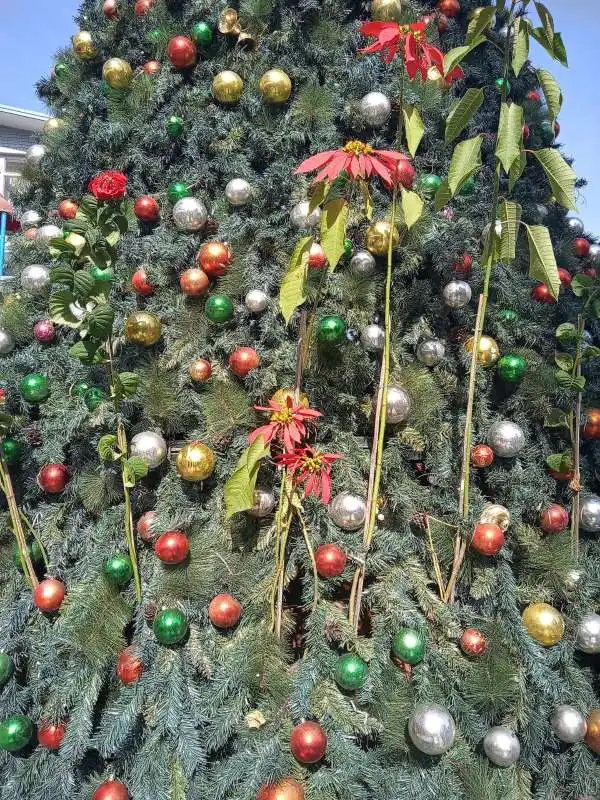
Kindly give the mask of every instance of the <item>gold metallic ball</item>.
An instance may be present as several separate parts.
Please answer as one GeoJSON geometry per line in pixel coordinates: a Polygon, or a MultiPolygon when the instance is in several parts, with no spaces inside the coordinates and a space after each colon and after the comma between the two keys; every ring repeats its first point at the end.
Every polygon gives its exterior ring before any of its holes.
{"type": "Polygon", "coordinates": [[[260,79],[259,84],[259,90],[263,98],[270,103],[282,103],[288,100],[292,91],[292,83],[290,78],[282,69],[271,69],[264,73],[260,79]]]}
{"type": "MultiPolygon", "coordinates": [[[[295,402],[295,389],[278,389],[271,398],[271,402],[283,405],[287,403],[287,399],[290,398],[293,403],[295,402]]],[[[309,407],[310,403],[309,399],[306,394],[301,392],[299,396],[299,404],[307,408],[309,407]]]]}
{"type": "Polygon", "coordinates": [[[99,54],[99,52],[93,41],[92,34],[88,31],[80,31],[73,36],[72,43],[73,50],[76,56],[80,59],[86,61],[95,59],[99,54]]]}
{"type": "Polygon", "coordinates": [[[399,22],[401,18],[402,9],[401,0],[373,0],[371,7],[371,13],[372,19],[376,21],[399,22]]]}
{"type": "Polygon", "coordinates": [[[218,28],[220,32],[224,34],[235,35],[239,34],[241,31],[240,23],[239,22],[237,10],[228,7],[221,12],[219,19],[218,28]]]}
{"type": "Polygon", "coordinates": [[[546,647],[557,644],[563,637],[565,630],[565,625],[563,617],[559,611],[546,603],[533,603],[526,608],[522,615],[523,623],[531,637],[546,647]]]}
{"type": "Polygon", "coordinates": [[[131,85],[133,74],[132,66],[126,61],[120,58],[112,58],[104,63],[102,74],[103,78],[110,87],[114,89],[126,89],[131,85]]]}
{"type": "Polygon", "coordinates": [[[600,754],[600,709],[595,709],[590,712],[587,721],[587,732],[584,740],[588,747],[596,754],[600,754]]]}
{"type": "Polygon", "coordinates": [[[161,323],[157,316],[151,313],[144,311],[138,311],[129,316],[126,321],[124,331],[126,339],[130,342],[143,345],[147,347],[156,343],[159,339],[161,335],[161,323]]]}
{"type": "MultiPolygon", "coordinates": [[[[479,366],[489,367],[494,365],[498,360],[500,356],[500,352],[497,342],[491,337],[482,334],[479,342],[479,346],[477,356],[477,362],[479,366]]],[[[465,349],[470,355],[473,351],[475,337],[470,337],[464,344],[465,349]]]]}
{"type": "MultiPolygon", "coordinates": [[[[380,220],[371,225],[367,231],[366,246],[371,254],[377,256],[386,256],[388,252],[390,237],[391,225],[389,221],[385,220],[380,220]]],[[[399,244],[400,238],[398,229],[395,226],[392,232],[392,242],[394,248],[399,244]]]]}
{"type": "Polygon", "coordinates": [[[214,471],[216,460],[214,452],[206,445],[198,441],[194,441],[185,445],[177,455],[176,464],[177,471],[181,478],[188,481],[197,482],[207,479],[214,471]]]}
{"type": "Polygon", "coordinates": [[[44,123],[43,130],[44,134],[53,134],[65,129],[67,125],[66,121],[57,117],[49,119],[44,123]]]}
{"type": "Polygon", "coordinates": [[[214,98],[219,102],[228,104],[237,102],[241,97],[243,92],[244,84],[240,76],[236,73],[230,70],[226,70],[217,74],[214,79],[212,85],[212,90],[214,98]]]}

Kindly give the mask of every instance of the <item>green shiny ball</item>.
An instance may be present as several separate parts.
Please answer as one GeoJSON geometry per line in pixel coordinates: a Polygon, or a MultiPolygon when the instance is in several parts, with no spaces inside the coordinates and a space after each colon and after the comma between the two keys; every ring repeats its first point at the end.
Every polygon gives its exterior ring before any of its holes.
{"type": "Polygon", "coordinates": [[[27,717],[23,715],[14,715],[4,720],[0,725],[0,748],[9,752],[15,752],[21,750],[29,744],[35,732],[35,727],[32,721],[27,717]]]}
{"type": "Polygon", "coordinates": [[[352,256],[353,250],[353,246],[352,242],[348,239],[345,239],[344,244],[344,254],[346,258],[350,258],[352,256]]]}
{"type": "Polygon", "coordinates": [[[213,31],[210,25],[205,22],[199,21],[191,28],[191,37],[197,45],[206,47],[206,46],[210,45],[213,39],[213,31]]]}
{"type": "Polygon", "coordinates": [[[184,120],[180,116],[173,115],[166,121],[166,129],[169,135],[173,137],[180,137],[184,130],[184,120]]]}
{"type": "Polygon", "coordinates": [[[5,461],[9,465],[14,465],[21,459],[25,451],[24,445],[21,441],[11,438],[5,438],[2,443],[2,448],[5,461]]]}
{"type": "Polygon", "coordinates": [[[191,192],[188,188],[186,184],[182,182],[174,182],[169,186],[168,191],[168,197],[170,201],[174,204],[180,200],[191,196],[191,192]]]}
{"type": "Polygon", "coordinates": [[[133,574],[133,569],[131,560],[127,554],[116,554],[109,558],[104,565],[104,572],[107,578],[113,583],[118,586],[124,586],[129,582],[133,574]]]}
{"type": "Polygon", "coordinates": [[[340,688],[350,691],[354,691],[360,689],[364,684],[367,678],[368,672],[368,664],[358,656],[352,653],[348,653],[340,657],[336,666],[335,675],[335,680],[340,688]]]}
{"type": "Polygon", "coordinates": [[[84,402],[89,411],[95,411],[103,401],[105,398],[105,392],[101,389],[97,387],[90,387],[83,396],[84,402]]]}
{"type": "Polygon", "coordinates": [[[101,89],[103,96],[109,99],[118,100],[124,97],[127,93],[129,89],[123,89],[111,87],[104,79],[101,83],[101,89]]]}
{"type": "Polygon", "coordinates": [[[166,609],[158,612],[154,620],[153,629],[158,642],[164,645],[171,645],[181,641],[186,636],[189,626],[186,618],[183,612],[177,609],[166,609]]]}
{"type": "Polygon", "coordinates": [[[395,656],[402,661],[408,664],[415,665],[423,660],[425,653],[425,638],[421,632],[412,628],[403,628],[398,631],[394,637],[392,645],[392,650],[395,656]]]}
{"type": "Polygon", "coordinates": [[[20,391],[24,399],[30,403],[38,403],[42,402],[48,398],[50,391],[46,377],[37,373],[31,373],[24,377],[20,384],[20,391]]]}
{"type": "Polygon", "coordinates": [[[509,382],[516,382],[522,379],[527,367],[525,359],[520,356],[511,354],[507,354],[498,361],[497,367],[498,373],[503,380],[509,382]]]}
{"type": "MultiPolygon", "coordinates": [[[[32,541],[27,543],[27,548],[29,556],[34,566],[43,562],[43,555],[42,550],[37,540],[32,541]]],[[[23,570],[21,554],[17,545],[15,543],[13,559],[16,566],[21,572],[23,570]]]]}
{"type": "Polygon", "coordinates": [[[70,395],[77,397],[83,397],[90,387],[89,383],[85,381],[79,381],[73,385],[70,391],[70,395]]]}
{"type": "Polygon", "coordinates": [[[544,145],[550,145],[554,143],[555,137],[555,131],[554,126],[552,122],[545,120],[540,125],[540,136],[544,145]]]}
{"type": "Polygon", "coordinates": [[[345,340],[346,334],[346,325],[343,319],[337,315],[329,315],[322,318],[319,323],[318,328],[317,335],[320,342],[330,344],[338,344],[345,340]]]}
{"type": "Polygon", "coordinates": [[[223,294],[214,294],[209,297],[205,305],[205,314],[208,319],[214,323],[223,323],[228,321],[232,318],[234,311],[233,303],[229,297],[223,294]]]}
{"type": "Polygon", "coordinates": [[[422,190],[425,195],[429,196],[433,196],[437,191],[441,185],[442,182],[440,176],[433,174],[429,174],[421,177],[419,182],[422,190]]]}
{"type": "Polygon", "coordinates": [[[160,42],[163,35],[161,29],[156,28],[149,31],[147,35],[147,40],[153,44],[157,44],[160,42]]]}
{"type": "Polygon", "coordinates": [[[96,265],[95,265],[90,268],[89,273],[91,277],[95,280],[103,282],[108,283],[112,282],[114,278],[114,271],[110,268],[102,268],[96,265]]]}
{"type": "Polygon", "coordinates": [[[475,179],[473,175],[464,182],[459,191],[459,195],[465,196],[469,196],[473,194],[475,189],[475,179]]]}
{"type": "Polygon", "coordinates": [[[60,78],[64,78],[68,75],[69,69],[67,64],[63,62],[58,62],[55,66],[54,71],[56,76],[60,78]]]}
{"type": "Polygon", "coordinates": [[[0,686],[5,684],[9,679],[13,673],[14,669],[14,664],[11,657],[5,653],[0,653],[0,686]]]}
{"type": "Polygon", "coordinates": [[[498,91],[501,92],[505,89],[503,88],[506,87],[506,94],[510,93],[511,87],[510,82],[502,77],[495,79],[495,85],[498,91]]]}
{"type": "Polygon", "coordinates": [[[516,322],[518,319],[518,313],[511,309],[505,309],[501,311],[499,315],[501,320],[506,323],[510,324],[516,322]]]}

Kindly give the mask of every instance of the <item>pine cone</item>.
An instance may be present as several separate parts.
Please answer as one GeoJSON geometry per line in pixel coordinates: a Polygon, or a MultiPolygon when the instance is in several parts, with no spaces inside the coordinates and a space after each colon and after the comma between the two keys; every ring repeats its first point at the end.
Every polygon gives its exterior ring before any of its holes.
{"type": "Polygon", "coordinates": [[[157,612],[157,608],[156,604],[152,602],[149,602],[144,605],[143,612],[144,618],[149,625],[153,624],[157,612]]]}
{"type": "Polygon", "coordinates": [[[209,219],[205,225],[204,230],[207,235],[215,235],[218,231],[219,227],[217,221],[213,219],[209,219]]]}
{"type": "Polygon", "coordinates": [[[228,449],[231,444],[233,440],[233,434],[229,433],[220,436],[216,436],[213,441],[215,449],[219,452],[224,452],[228,449]]]}
{"type": "Polygon", "coordinates": [[[40,427],[36,423],[32,423],[23,429],[24,436],[28,444],[32,447],[38,447],[42,445],[44,440],[43,437],[43,433],[40,427]]]}
{"type": "Polygon", "coordinates": [[[416,512],[413,516],[411,521],[414,525],[419,527],[423,529],[427,529],[427,517],[428,515],[424,512],[416,512]]]}

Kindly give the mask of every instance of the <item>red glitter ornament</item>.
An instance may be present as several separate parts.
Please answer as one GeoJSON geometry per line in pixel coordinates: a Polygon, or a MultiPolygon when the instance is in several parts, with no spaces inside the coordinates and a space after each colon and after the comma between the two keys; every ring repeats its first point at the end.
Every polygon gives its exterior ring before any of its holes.
{"type": "Polygon", "coordinates": [[[33,329],[34,336],[39,343],[48,344],[53,342],[55,337],[55,328],[53,322],[50,320],[40,320],[35,325],[33,329]]]}
{"type": "Polygon", "coordinates": [[[223,593],[214,597],[211,601],[208,608],[208,616],[212,624],[219,629],[225,629],[233,627],[239,622],[242,612],[242,608],[239,602],[229,594],[223,593]]]}
{"type": "Polygon", "coordinates": [[[156,3],[156,0],[136,0],[134,9],[136,16],[142,16],[149,12],[153,7],[156,3]]]}
{"type": "Polygon", "coordinates": [[[492,523],[479,523],[474,530],[471,545],[472,548],[482,555],[489,556],[496,555],[501,549],[504,544],[505,539],[503,531],[499,526],[492,523]]]}
{"type": "Polygon", "coordinates": [[[186,269],[180,276],[179,282],[182,292],[186,295],[192,297],[199,297],[206,294],[210,286],[210,280],[204,271],[197,267],[186,269]]]}
{"type": "Polygon", "coordinates": [[[308,267],[315,269],[322,269],[327,266],[327,258],[325,252],[319,243],[313,242],[310,248],[308,260],[308,267]]]}
{"type": "Polygon", "coordinates": [[[192,380],[197,383],[206,383],[212,376],[212,365],[208,360],[200,358],[194,361],[189,368],[189,373],[192,380]]]}
{"type": "Polygon", "coordinates": [[[177,69],[184,69],[189,68],[195,65],[197,56],[196,46],[192,40],[185,36],[176,36],[170,40],[167,50],[167,56],[172,65],[177,69]]]}
{"type": "Polygon", "coordinates": [[[157,515],[156,511],[152,510],[142,514],[137,523],[136,529],[138,534],[143,541],[147,543],[152,543],[156,533],[155,526],[157,515]]]}
{"type": "Polygon", "coordinates": [[[146,74],[151,75],[155,75],[160,71],[161,65],[160,61],[156,60],[150,60],[143,65],[143,70],[146,74]]]}
{"type": "Polygon", "coordinates": [[[37,482],[39,487],[44,491],[51,494],[56,494],[61,492],[65,489],[70,477],[69,469],[64,464],[47,464],[40,469],[37,476],[37,482]]]}
{"type": "Polygon", "coordinates": [[[473,628],[468,628],[463,631],[460,641],[460,645],[461,649],[465,655],[476,657],[483,655],[487,649],[487,640],[484,634],[473,628]]]}
{"type": "Polygon", "coordinates": [[[471,455],[473,466],[477,468],[487,468],[493,463],[494,457],[493,450],[488,445],[480,444],[473,447],[471,455]]]}
{"type": "Polygon", "coordinates": [[[538,92],[534,90],[531,90],[526,94],[526,98],[529,102],[539,104],[541,103],[541,96],[538,92]]]}
{"type": "Polygon", "coordinates": [[[229,364],[231,369],[236,376],[243,378],[247,376],[251,371],[259,367],[260,363],[260,358],[254,349],[250,347],[239,347],[231,355],[229,359],[229,364]]]}
{"type": "Polygon", "coordinates": [[[158,557],[163,563],[172,565],[182,563],[186,558],[189,552],[189,542],[187,537],[181,530],[172,530],[164,532],[157,540],[155,546],[155,552],[158,557]]]}
{"type": "Polygon", "coordinates": [[[123,650],[118,659],[116,670],[117,676],[122,683],[126,685],[132,684],[138,681],[143,672],[143,665],[137,656],[135,647],[131,646],[123,650]]]}
{"type": "Polygon", "coordinates": [[[261,787],[257,796],[257,800],[305,800],[305,793],[301,784],[296,780],[290,777],[286,777],[276,783],[268,784],[261,787]]]}
{"type": "Polygon", "coordinates": [[[37,736],[39,745],[50,750],[58,750],[64,738],[66,731],[66,727],[64,723],[52,724],[47,721],[42,721],[37,730],[37,736]]]}
{"type": "Polygon", "coordinates": [[[60,607],[65,596],[65,585],[59,580],[52,578],[46,578],[39,583],[35,588],[33,594],[33,599],[34,603],[39,610],[49,613],[57,611],[60,607]]]}
{"type": "Polygon", "coordinates": [[[147,272],[143,269],[138,269],[132,276],[131,283],[133,290],[138,294],[145,297],[153,294],[154,288],[148,278],[147,272]]]}
{"type": "Polygon", "coordinates": [[[541,512],[539,519],[539,524],[542,530],[548,534],[556,534],[566,530],[569,525],[569,514],[565,508],[558,504],[553,503],[541,512]]]}
{"type": "Polygon", "coordinates": [[[71,220],[75,218],[78,210],[78,204],[71,200],[66,199],[62,201],[59,205],[58,210],[60,217],[66,220],[71,220]]]}
{"type": "Polygon", "coordinates": [[[148,195],[144,195],[137,199],[134,206],[134,212],[137,218],[145,222],[155,222],[158,220],[160,212],[160,207],[156,199],[148,195]]]}
{"type": "Polygon", "coordinates": [[[216,241],[204,243],[197,254],[196,259],[198,266],[211,278],[223,277],[234,260],[229,246],[227,243],[216,241]]]}
{"type": "Polygon", "coordinates": [[[320,545],[315,552],[315,560],[317,571],[320,577],[325,578],[329,578],[338,577],[344,571],[347,561],[346,555],[341,547],[332,543],[320,545]]]}
{"type": "Polygon", "coordinates": [[[465,252],[452,264],[452,269],[459,274],[465,275],[469,275],[471,271],[473,264],[473,260],[470,254],[465,252]]]}
{"type": "Polygon", "coordinates": [[[438,0],[437,8],[440,12],[448,17],[456,17],[460,14],[461,10],[460,3],[456,0],[438,0]]]}
{"type": "Polygon", "coordinates": [[[532,289],[531,294],[531,299],[534,301],[539,302],[550,305],[555,303],[556,301],[553,296],[546,284],[540,283],[532,289]]]}
{"type": "Polygon", "coordinates": [[[528,141],[530,134],[530,128],[528,124],[524,124],[522,128],[522,136],[524,141],[528,141]]]}
{"type": "Polygon", "coordinates": [[[113,20],[117,18],[118,14],[118,4],[117,0],[106,0],[103,4],[103,12],[107,19],[113,20]]]}
{"type": "Polygon", "coordinates": [[[575,255],[580,258],[585,258],[589,255],[590,249],[590,244],[588,240],[584,238],[579,237],[574,240],[573,245],[575,255]]]}
{"type": "Polygon", "coordinates": [[[305,721],[295,726],[292,731],[290,738],[290,748],[293,755],[300,764],[313,764],[322,759],[325,754],[327,747],[327,737],[325,732],[321,726],[317,723],[312,721],[305,721]]]}
{"type": "Polygon", "coordinates": [[[558,275],[562,286],[569,287],[572,281],[572,277],[570,273],[566,269],[562,268],[558,268],[558,275]]]}
{"type": "Polygon", "coordinates": [[[413,185],[416,173],[414,167],[406,157],[398,162],[393,174],[395,181],[405,188],[410,189],[413,185]]]}
{"type": "Polygon", "coordinates": [[[94,793],[91,800],[130,800],[130,796],[124,784],[117,780],[110,780],[101,784],[94,793]]]}

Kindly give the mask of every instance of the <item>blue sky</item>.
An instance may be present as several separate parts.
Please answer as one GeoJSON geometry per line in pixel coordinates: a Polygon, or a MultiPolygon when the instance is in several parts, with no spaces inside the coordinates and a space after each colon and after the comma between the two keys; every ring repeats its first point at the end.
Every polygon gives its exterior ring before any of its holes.
{"type": "MultiPolygon", "coordinates": [[[[571,0],[567,3],[547,0],[548,6],[554,14],[557,28],[563,33],[571,67],[567,70],[547,58],[536,42],[531,43],[534,64],[550,69],[562,87],[565,100],[561,117],[561,142],[565,143],[565,153],[574,156],[576,172],[587,179],[589,184],[578,199],[580,213],[589,231],[600,235],[600,150],[598,143],[600,136],[600,79],[595,73],[597,51],[600,46],[600,12],[592,10],[599,0],[571,0]]],[[[0,87],[0,103],[27,108],[44,110],[35,94],[34,85],[38,78],[50,72],[55,52],[67,43],[75,28],[72,19],[80,0],[0,0],[0,74],[5,76],[0,87]]]]}

